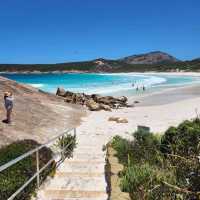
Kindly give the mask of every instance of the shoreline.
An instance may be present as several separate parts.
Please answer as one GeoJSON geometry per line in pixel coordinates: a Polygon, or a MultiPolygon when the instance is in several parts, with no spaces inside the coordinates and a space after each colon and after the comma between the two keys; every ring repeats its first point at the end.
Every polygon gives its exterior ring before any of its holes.
{"type": "Polygon", "coordinates": [[[187,71],[173,72],[167,72],[153,71],[137,72],[139,71],[131,72],[104,72],[86,71],[70,70],[66,70],[64,71],[49,71],[45,72],[39,71],[12,71],[14,72],[6,71],[0,71],[0,75],[3,74],[137,74],[145,74],[152,75],[156,74],[161,75],[168,75],[183,76],[181,75],[188,76],[199,76],[200,78],[200,72],[194,72],[190,71],[186,72],[187,71]]]}
{"type": "MultiPolygon", "coordinates": [[[[128,96],[129,101],[133,101],[134,100],[138,101],[143,100],[147,101],[147,98],[151,98],[154,96],[161,96],[167,94],[172,94],[177,93],[174,91],[178,91],[183,92],[183,98],[185,99],[194,97],[195,95],[188,97],[187,94],[192,93],[190,92],[196,89],[198,92],[200,89],[200,83],[198,82],[189,82],[191,83],[179,84],[172,84],[171,86],[161,87],[156,87],[159,89],[156,91],[154,90],[150,88],[151,89],[144,91],[146,92],[131,94],[133,95],[128,96]]],[[[163,75],[185,76],[189,76],[200,77],[200,73],[196,72],[146,72],[142,73],[136,72],[132,72],[128,73],[104,73],[107,74],[119,74],[124,75],[128,74],[141,75],[163,75]]],[[[30,87],[34,89],[48,94],[55,95],[54,93],[50,92],[48,92],[32,85],[33,84],[18,83],[27,87],[30,87]]],[[[2,77],[4,78],[1,74],[5,73],[4,72],[0,72],[0,78],[2,77]]],[[[72,73],[76,74],[80,72],[75,71],[72,73]]],[[[15,74],[15,72],[12,72],[8,74],[15,74]]],[[[86,74],[89,72],[82,72],[86,74]]],[[[96,74],[102,74],[100,73],[93,73],[96,74]]],[[[44,74],[48,74],[50,72],[48,72],[44,74]]],[[[22,73],[18,73],[16,74],[20,74],[22,73]]],[[[198,94],[199,96],[200,94],[200,93],[198,94]]],[[[33,73],[36,74],[38,73],[33,73]]],[[[121,92],[116,92],[119,93],[121,92]]]]}
{"type": "Polygon", "coordinates": [[[198,83],[192,83],[187,85],[181,86],[173,86],[169,88],[163,88],[162,90],[149,92],[150,93],[144,93],[140,95],[131,95],[133,96],[129,97],[129,101],[142,101],[142,104],[140,103],[137,104],[137,106],[143,106],[157,105],[167,104],[169,103],[178,102],[178,101],[187,99],[196,98],[200,97],[200,84],[198,83]],[[162,98],[162,100],[158,99],[161,98],[162,98]],[[170,98],[171,96],[171,100],[170,98]]]}
{"type": "MultiPolygon", "coordinates": [[[[72,71],[62,72],[58,71],[46,72],[37,72],[39,71],[31,72],[22,72],[24,73],[18,72],[0,72],[0,76],[4,74],[11,74],[21,75],[19,74],[30,75],[51,74],[84,74],[105,75],[114,75],[119,76],[117,75],[124,76],[134,75],[137,76],[154,76],[159,78],[159,76],[187,76],[194,77],[194,81],[182,83],[169,83],[169,85],[164,85],[166,84],[160,85],[160,86],[155,83],[149,87],[147,86],[147,90],[143,93],[146,93],[143,95],[140,91],[135,93],[136,92],[133,92],[135,88],[124,88],[116,90],[116,87],[112,92],[113,88],[109,88],[110,92],[106,91],[107,92],[99,92],[100,95],[109,95],[117,97],[120,96],[126,96],[130,98],[133,96],[134,97],[148,95],[148,96],[155,93],[156,91],[154,90],[163,91],[173,88],[177,88],[182,87],[181,84],[185,87],[198,84],[198,80],[195,80],[195,76],[196,78],[200,78],[200,73],[196,72],[146,72],[142,73],[138,72],[118,73],[104,73],[84,72],[76,71],[72,71]]],[[[28,83],[25,85],[30,85],[40,90],[45,91],[45,88],[37,87],[37,86],[33,84],[28,84],[28,83]]],[[[98,92],[92,92],[88,91],[87,93],[85,90],[85,93],[92,94],[98,94],[98,92]]],[[[53,92],[53,95],[55,91],[46,91],[52,94],[53,92]]],[[[56,87],[55,89],[59,87],[59,86],[56,87]]],[[[39,84],[38,84],[37,85],[41,85],[39,84]]]]}

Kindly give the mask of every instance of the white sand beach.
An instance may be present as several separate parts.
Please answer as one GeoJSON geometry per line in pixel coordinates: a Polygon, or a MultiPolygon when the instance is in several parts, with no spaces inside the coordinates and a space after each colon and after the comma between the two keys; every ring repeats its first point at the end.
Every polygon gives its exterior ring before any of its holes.
{"type": "Polygon", "coordinates": [[[82,119],[81,125],[77,129],[77,140],[78,144],[72,159],[63,163],[58,169],[54,179],[53,179],[38,192],[38,200],[42,200],[48,197],[60,199],[63,198],[69,199],[78,195],[79,199],[88,199],[92,197],[96,200],[105,200],[108,198],[106,191],[107,184],[105,178],[104,169],[106,152],[103,152],[103,146],[109,142],[114,135],[121,135],[122,137],[131,138],[132,133],[136,130],[138,125],[149,126],[153,132],[162,134],[169,126],[175,126],[184,120],[190,119],[196,117],[198,110],[200,110],[200,86],[189,86],[187,87],[170,89],[149,95],[144,95],[144,97],[133,97],[132,100],[140,100],[139,104],[132,108],[126,108],[115,110],[111,112],[102,111],[96,112],[88,112],[88,115],[82,119]],[[109,117],[118,117],[127,119],[129,123],[119,123],[108,121],[109,117]]]}
{"type": "Polygon", "coordinates": [[[198,112],[200,113],[200,86],[196,85],[191,86],[186,86],[177,88],[169,89],[138,97],[134,96],[130,98],[130,102],[139,101],[133,108],[125,108],[114,110],[111,112],[102,111],[98,112],[88,112],[87,117],[84,117],[82,123],[79,128],[83,132],[97,133],[105,135],[105,142],[109,140],[113,136],[117,134],[124,136],[130,135],[132,133],[136,130],[138,125],[149,126],[153,132],[161,133],[166,130],[170,126],[175,126],[184,120],[190,119],[196,117],[198,112]],[[119,123],[108,121],[109,117],[118,117],[127,119],[129,123],[119,123]]]}

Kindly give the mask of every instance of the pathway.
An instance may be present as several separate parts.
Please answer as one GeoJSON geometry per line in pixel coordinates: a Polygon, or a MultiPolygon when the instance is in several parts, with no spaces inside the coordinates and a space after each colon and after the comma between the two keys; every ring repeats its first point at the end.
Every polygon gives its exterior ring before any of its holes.
{"type": "Polygon", "coordinates": [[[56,171],[54,178],[49,180],[43,185],[38,193],[38,200],[107,200],[108,196],[106,190],[107,184],[106,184],[104,171],[105,165],[105,152],[103,152],[102,148],[106,138],[102,135],[97,133],[91,134],[79,131],[82,129],[78,128],[77,133],[77,140],[78,144],[75,150],[73,158],[65,160],[59,167],[56,171]]]}

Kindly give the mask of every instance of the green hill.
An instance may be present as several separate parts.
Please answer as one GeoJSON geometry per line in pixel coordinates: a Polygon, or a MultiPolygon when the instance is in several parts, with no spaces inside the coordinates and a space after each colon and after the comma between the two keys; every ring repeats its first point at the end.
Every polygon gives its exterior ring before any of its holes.
{"type": "Polygon", "coordinates": [[[77,62],[62,63],[54,64],[0,64],[0,72],[32,72],[37,71],[44,72],[63,71],[68,72],[66,71],[95,72],[137,72],[160,71],[177,71],[181,70],[186,71],[200,71],[200,59],[197,59],[189,61],[181,61],[170,55],[162,52],[150,52],[150,53],[131,56],[116,60],[110,60],[101,58],[99,59],[89,61],[77,62]]]}

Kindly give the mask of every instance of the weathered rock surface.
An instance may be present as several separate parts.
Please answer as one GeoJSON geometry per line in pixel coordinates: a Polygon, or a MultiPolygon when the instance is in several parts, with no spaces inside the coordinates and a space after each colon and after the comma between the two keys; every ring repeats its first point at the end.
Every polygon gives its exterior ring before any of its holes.
{"type": "MultiPolygon", "coordinates": [[[[0,76],[0,137],[0,146],[8,144],[13,142],[17,140],[28,139],[32,139],[37,141],[41,143],[45,142],[50,139],[57,134],[59,134],[69,128],[72,128],[76,126],[80,123],[82,117],[86,115],[85,109],[81,109],[81,106],[77,105],[68,105],[64,102],[62,98],[55,95],[43,92],[37,89],[30,86],[24,85],[0,76]],[[5,118],[5,111],[4,104],[3,95],[5,91],[12,91],[14,98],[14,106],[12,114],[12,125],[9,125],[2,122],[5,118]]],[[[63,90],[58,92],[63,93],[63,90]]]]}
{"type": "Polygon", "coordinates": [[[119,108],[122,107],[130,107],[132,106],[127,103],[128,101],[127,97],[124,96],[117,98],[110,96],[101,96],[97,94],[88,95],[83,93],[75,93],[68,91],[66,91],[62,88],[58,88],[56,94],[57,95],[63,97],[65,102],[70,103],[82,105],[86,105],[90,111],[97,111],[101,110],[110,111],[113,109],[119,108]]]}
{"type": "Polygon", "coordinates": [[[92,100],[88,100],[86,105],[88,105],[86,106],[90,109],[89,110],[93,111],[97,111],[101,110],[100,104],[96,103],[95,101],[91,99],[92,100]]]}
{"type": "Polygon", "coordinates": [[[110,121],[114,121],[118,123],[128,123],[128,120],[125,118],[115,117],[111,117],[107,120],[110,121]]]}

